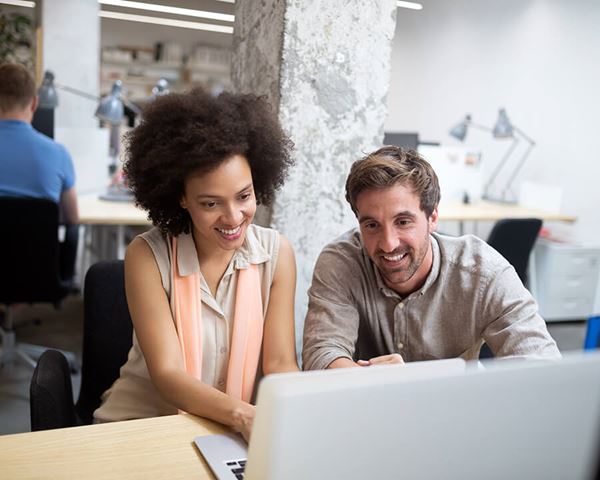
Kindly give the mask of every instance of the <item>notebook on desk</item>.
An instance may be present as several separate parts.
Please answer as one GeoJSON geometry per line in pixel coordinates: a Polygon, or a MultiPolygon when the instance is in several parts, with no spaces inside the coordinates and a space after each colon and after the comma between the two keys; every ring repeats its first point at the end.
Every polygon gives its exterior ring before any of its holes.
{"type": "Polygon", "coordinates": [[[370,479],[385,478],[462,479],[476,477],[522,479],[540,478],[575,479],[591,478],[596,468],[600,411],[600,353],[548,362],[527,361],[499,363],[485,370],[465,369],[464,363],[441,363],[438,373],[418,373],[419,364],[400,366],[275,375],[265,378],[260,387],[252,436],[245,465],[245,444],[240,437],[231,436],[236,449],[229,455],[227,438],[222,442],[208,436],[195,438],[196,444],[219,479],[296,479],[319,478],[370,479]]]}

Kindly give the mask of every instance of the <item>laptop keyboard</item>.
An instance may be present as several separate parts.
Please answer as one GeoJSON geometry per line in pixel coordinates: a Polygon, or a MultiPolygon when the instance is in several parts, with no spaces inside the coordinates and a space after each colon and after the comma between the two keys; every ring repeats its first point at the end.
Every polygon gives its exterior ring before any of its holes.
{"type": "Polygon", "coordinates": [[[238,480],[244,480],[244,472],[246,463],[246,459],[241,459],[239,460],[235,460],[227,461],[226,464],[236,478],[238,480]]]}

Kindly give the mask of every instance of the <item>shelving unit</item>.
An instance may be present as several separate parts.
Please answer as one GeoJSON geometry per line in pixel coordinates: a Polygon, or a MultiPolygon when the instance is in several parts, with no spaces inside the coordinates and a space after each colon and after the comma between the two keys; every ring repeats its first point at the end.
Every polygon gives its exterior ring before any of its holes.
{"type": "Polygon", "coordinates": [[[228,89],[230,85],[230,63],[231,53],[226,49],[203,46],[197,46],[189,57],[182,54],[181,48],[170,49],[175,51],[166,56],[171,59],[181,59],[177,61],[155,61],[153,50],[144,47],[136,48],[129,47],[104,49],[102,53],[101,72],[101,90],[103,94],[108,92],[114,82],[119,79],[123,82],[125,92],[129,99],[143,103],[151,94],[152,89],[162,77],[169,81],[171,91],[182,91],[197,86],[208,88],[218,84],[228,89]]]}

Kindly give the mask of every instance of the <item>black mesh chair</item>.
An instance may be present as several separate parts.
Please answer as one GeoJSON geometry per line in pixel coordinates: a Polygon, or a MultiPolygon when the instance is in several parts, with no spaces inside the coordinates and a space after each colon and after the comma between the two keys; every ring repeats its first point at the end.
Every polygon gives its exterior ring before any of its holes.
{"type": "MultiPolygon", "coordinates": [[[[12,364],[17,357],[34,367],[36,360],[46,348],[17,343],[11,305],[19,303],[52,303],[57,307],[70,291],[71,282],[61,277],[60,248],[58,237],[59,213],[58,205],[51,200],[14,197],[0,197],[0,297],[0,303],[5,305],[4,316],[1,323],[0,334],[2,341],[2,351],[0,359],[3,366],[12,364]]],[[[66,352],[73,369],[77,368],[74,355],[66,352]]]]}
{"type": "Polygon", "coordinates": [[[60,362],[53,353],[50,361],[38,362],[38,370],[45,371],[52,367],[52,372],[40,377],[39,373],[33,375],[30,393],[30,404],[32,424],[32,431],[92,423],[94,410],[100,405],[102,393],[112,385],[119,375],[120,368],[125,362],[132,343],[133,328],[126,301],[124,285],[124,268],[122,260],[100,262],[93,265],[86,274],[84,289],[84,338],[81,373],[81,387],[77,402],[73,406],[73,396],[68,392],[71,388],[71,378],[68,371],[60,366],[60,362]],[[44,392],[33,383],[40,383],[40,378],[53,380],[51,385],[45,384],[44,392]],[[60,407],[51,406],[60,403],[60,407]]]}
{"type": "MultiPolygon", "coordinates": [[[[524,285],[527,285],[527,270],[530,256],[533,248],[542,226],[542,220],[535,218],[528,218],[524,219],[507,219],[499,220],[494,226],[488,238],[487,243],[503,255],[514,268],[524,285]]],[[[487,344],[484,344],[480,353],[480,358],[491,358],[493,355],[487,344]]]]}
{"type": "Polygon", "coordinates": [[[37,431],[74,426],[79,424],[75,411],[70,370],[68,363],[64,355],[56,350],[46,350],[40,357],[34,371],[30,385],[30,405],[31,431],[37,431]]]}
{"type": "Polygon", "coordinates": [[[122,260],[99,262],[90,267],[85,277],[84,294],[84,329],[81,388],[76,407],[77,413],[83,423],[91,423],[94,410],[99,407],[102,393],[119,377],[120,368],[125,362],[132,343],[133,328],[126,300],[124,280],[124,264],[122,260]]]}
{"type": "Polygon", "coordinates": [[[542,225],[542,220],[535,218],[527,218],[525,219],[504,219],[497,222],[492,229],[488,238],[487,243],[503,255],[514,268],[525,286],[527,283],[527,269],[530,255],[542,225]]]}

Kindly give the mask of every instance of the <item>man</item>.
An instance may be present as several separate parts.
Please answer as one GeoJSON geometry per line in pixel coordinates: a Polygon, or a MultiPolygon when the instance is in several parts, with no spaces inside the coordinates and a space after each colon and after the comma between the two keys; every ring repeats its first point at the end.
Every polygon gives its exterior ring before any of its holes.
{"type": "MultiPolygon", "coordinates": [[[[79,223],[74,169],[71,157],[63,146],[33,129],[31,122],[38,103],[34,79],[24,66],[17,64],[4,63],[0,65],[0,196],[10,196],[44,198],[51,199],[59,204],[62,222],[68,225],[74,225],[79,223]]],[[[65,280],[73,277],[77,238],[77,228],[67,229],[67,241],[61,245],[61,274],[65,280]]]]}
{"type": "Polygon", "coordinates": [[[451,237],[436,234],[440,193],[438,180],[432,168],[416,151],[386,146],[354,163],[346,183],[346,198],[358,219],[359,227],[346,233],[324,248],[317,261],[309,294],[309,306],[305,324],[303,356],[304,369],[321,369],[452,358],[477,359],[483,342],[487,343],[496,356],[559,357],[560,353],[538,312],[536,303],[522,284],[513,267],[498,253],[483,241],[473,236],[451,237]]]}

